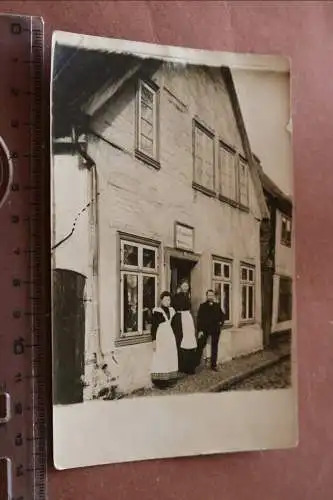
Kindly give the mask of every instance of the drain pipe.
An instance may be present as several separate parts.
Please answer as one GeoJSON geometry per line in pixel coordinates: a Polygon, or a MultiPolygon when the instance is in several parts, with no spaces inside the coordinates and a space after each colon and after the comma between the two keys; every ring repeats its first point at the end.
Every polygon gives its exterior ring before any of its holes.
{"type": "Polygon", "coordinates": [[[92,296],[94,316],[94,325],[96,329],[97,344],[96,347],[96,365],[101,366],[104,362],[104,358],[101,345],[100,314],[100,297],[99,274],[99,213],[98,198],[99,194],[98,175],[96,163],[91,156],[87,153],[86,149],[79,141],[79,134],[78,130],[73,128],[73,136],[75,147],[82,159],[84,167],[87,168],[90,174],[90,187],[91,197],[90,206],[91,222],[90,227],[92,228],[93,234],[90,232],[92,244],[92,296]]]}

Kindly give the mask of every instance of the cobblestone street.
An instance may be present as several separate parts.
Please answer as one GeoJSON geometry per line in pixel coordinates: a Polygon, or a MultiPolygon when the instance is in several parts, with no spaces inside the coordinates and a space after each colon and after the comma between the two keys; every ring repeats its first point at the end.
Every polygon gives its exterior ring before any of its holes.
{"type": "Polygon", "coordinates": [[[289,358],[279,363],[263,370],[256,374],[247,378],[246,379],[231,386],[229,390],[254,390],[277,389],[281,389],[289,387],[291,384],[291,362],[289,358]]]}
{"type": "Polygon", "coordinates": [[[164,390],[160,390],[155,388],[139,390],[126,397],[180,394],[202,392],[220,392],[230,390],[274,389],[290,387],[291,375],[291,364],[289,356],[290,352],[290,344],[287,342],[278,345],[271,349],[264,350],[256,353],[235,359],[220,365],[218,372],[211,371],[207,366],[200,366],[197,370],[197,374],[190,376],[182,376],[178,381],[176,386],[164,390]]]}

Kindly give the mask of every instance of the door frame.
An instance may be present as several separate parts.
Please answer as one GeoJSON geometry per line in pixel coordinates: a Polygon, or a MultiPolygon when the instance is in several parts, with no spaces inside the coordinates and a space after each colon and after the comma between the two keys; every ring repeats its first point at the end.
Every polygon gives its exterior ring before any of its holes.
{"type": "Polygon", "coordinates": [[[202,254],[197,254],[193,252],[186,251],[168,247],[164,247],[164,254],[165,276],[165,289],[169,290],[170,287],[171,273],[170,259],[175,258],[181,260],[191,261],[195,266],[199,261],[202,254]]]}

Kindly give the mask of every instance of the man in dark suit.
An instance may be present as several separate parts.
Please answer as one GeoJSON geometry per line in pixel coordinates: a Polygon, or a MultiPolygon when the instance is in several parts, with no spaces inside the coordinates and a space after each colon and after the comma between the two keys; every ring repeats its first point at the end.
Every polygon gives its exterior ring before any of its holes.
{"type": "Polygon", "coordinates": [[[220,335],[220,331],[225,319],[225,315],[220,306],[215,299],[215,292],[212,290],[207,290],[206,294],[207,300],[201,304],[198,311],[197,322],[199,345],[198,349],[199,351],[199,359],[201,360],[203,350],[207,343],[208,337],[211,336],[211,369],[216,372],[217,370],[218,347],[220,335]]]}

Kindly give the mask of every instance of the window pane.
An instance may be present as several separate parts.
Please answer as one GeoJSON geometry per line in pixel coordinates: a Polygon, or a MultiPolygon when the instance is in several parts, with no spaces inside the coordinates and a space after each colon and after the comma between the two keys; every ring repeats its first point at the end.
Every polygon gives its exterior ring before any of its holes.
{"type": "Polygon", "coordinates": [[[253,282],[254,280],[254,271],[251,269],[249,269],[249,281],[253,282]]]}
{"type": "Polygon", "coordinates": [[[283,242],[284,241],[286,240],[286,222],[285,218],[282,218],[281,236],[283,242]]]}
{"type": "Polygon", "coordinates": [[[206,133],[198,127],[195,128],[194,161],[194,178],[195,182],[209,189],[214,189],[214,142],[212,138],[206,133]]]}
{"type": "Polygon", "coordinates": [[[247,270],[246,268],[242,268],[241,271],[241,278],[243,281],[247,281],[247,270]]]}
{"type": "Polygon", "coordinates": [[[203,162],[201,158],[200,157],[196,157],[195,162],[195,182],[201,185],[203,184],[202,180],[203,162]]]}
{"type": "Polygon", "coordinates": [[[154,145],[153,140],[141,134],[141,150],[151,156],[153,156],[154,152],[154,145]]]}
{"type": "Polygon", "coordinates": [[[131,274],[123,274],[123,315],[124,333],[132,332],[136,332],[138,329],[138,276],[131,274]]]}
{"type": "Polygon", "coordinates": [[[222,265],[219,263],[215,262],[214,265],[214,276],[218,277],[222,276],[222,265]]]}
{"type": "Polygon", "coordinates": [[[230,290],[230,284],[226,283],[224,283],[223,288],[224,292],[223,309],[226,315],[225,321],[230,321],[230,301],[231,297],[230,290]]]}
{"type": "Polygon", "coordinates": [[[150,331],[152,314],[152,310],[156,305],[156,276],[149,277],[151,276],[143,276],[143,300],[142,302],[143,306],[142,315],[142,319],[143,331],[150,331]]]}
{"type": "Polygon", "coordinates": [[[147,123],[152,125],[154,121],[154,109],[152,105],[151,106],[151,107],[146,105],[148,104],[142,101],[141,102],[141,107],[140,111],[141,117],[141,126],[143,121],[146,121],[147,123]]]}
{"type": "Polygon", "coordinates": [[[207,135],[204,136],[203,155],[204,160],[203,167],[203,186],[212,189],[214,188],[214,144],[212,138],[207,135]]]}
{"type": "Polygon", "coordinates": [[[248,206],[248,169],[246,164],[244,164],[241,160],[240,165],[240,203],[245,206],[248,206]]]}
{"type": "Polygon", "coordinates": [[[143,248],[143,266],[144,268],[148,268],[155,269],[156,267],[156,251],[152,249],[147,248],[143,248]]]}
{"type": "Polygon", "coordinates": [[[141,85],[141,101],[142,109],[148,112],[149,109],[153,109],[154,97],[154,91],[150,90],[146,85],[141,85]]]}
{"type": "Polygon", "coordinates": [[[210,161],[205,160],[203,164],[202,177],[202,185],[207,188],[213,190],[214,188],[214,176],[213,163],[210,161]]]}
{"type": "Polygon", "coordinates": [[[124,244],[123,251],[123,264],[125,265],[138,266],[138,247],[134,245],[126,244],[124,244]]]}
{"type": "Polygon", "coordinates": [[[147,119],[142,118],[141,121],[141,134],[152,141],[153,141],[153,123],[150,121],[145,120],[147,119]]]}
{"type": "Polygon", "coordinates": [[[152,157],[154,157],[156,153],[155,140],[155,132],[154,128],[155,122],[154,118],[156,105],[156,92],[145,85],[141,84],[141,89],[140,110],[139,137],[139,147],[141,151],[152,157]]]}
{"type": "Polygon", "coordinates": [[[244,284],[241,288],[242,301],[241,308],[241,317],[242,319],[246,319],[246,313],[247,293],[247,289],[245,285],[244,284]]]}
{"type": "Polygon", "coordinates": [[[278,318],[278,322],[289,321],[292,319],[292,281],[290,278],[280,277],[279,294],[278,318]]]}
{"type": "Polygon", "coordinates": [[[226,278],[230,278],[230,265],[226,264],[224,264],[224,277],[226,278]]]}
{"type": "Polygon", "coordinates": [[[282,216],[281,227],[281,243],[285,245],[290,246],[291,244],[291,221],[289,218],[282,216]]]}
{"type": "Polygon", "coordinates": [[[222,146],[220,146],[220,194],[232,200],[236,200],[236,180],[235,159],[235,155],[227,150],[222,146]]]}
{"type": "Polygon", "coordinates": [[[253,319],[254,317],[254,290],[253,286],[250,286],[248,290],[248,319],[253,319]]]}

